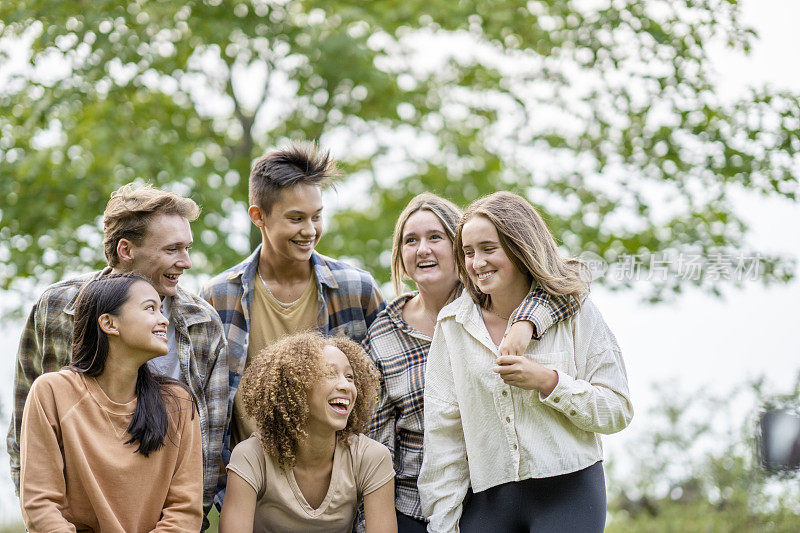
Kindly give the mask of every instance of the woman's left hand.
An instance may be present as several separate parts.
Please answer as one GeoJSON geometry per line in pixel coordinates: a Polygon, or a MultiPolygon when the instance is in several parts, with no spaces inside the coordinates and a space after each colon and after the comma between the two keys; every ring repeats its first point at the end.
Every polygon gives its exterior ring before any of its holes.
{"type": "Polygon", "coordinates": [[[503,380],[506,384],[530,390],[537,390],[544,396],[548,396],[558,383],[558,375],[556,371],[549,369],[538,363],[524,356],[510,355],[501,355],[496,360],[496,365],[493,369],[503,380]]]}

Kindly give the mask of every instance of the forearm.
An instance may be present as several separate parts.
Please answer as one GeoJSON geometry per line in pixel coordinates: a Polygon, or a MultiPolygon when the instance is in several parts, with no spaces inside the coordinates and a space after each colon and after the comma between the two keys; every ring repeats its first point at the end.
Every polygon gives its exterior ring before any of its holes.
{"type": "Polygon", "coordinates": [[[425,415],[426,425],[425,432],[423,462],[418,481],[418,486],[423,513],[430,518],[429,531],[434,532],[450,533],[456,529],[461,516],[463,500],[469,487],[469,476],[467,463],[466,450],[460,416],[457,406],[438,401],[426,394],[425,401],[425,415]]]}

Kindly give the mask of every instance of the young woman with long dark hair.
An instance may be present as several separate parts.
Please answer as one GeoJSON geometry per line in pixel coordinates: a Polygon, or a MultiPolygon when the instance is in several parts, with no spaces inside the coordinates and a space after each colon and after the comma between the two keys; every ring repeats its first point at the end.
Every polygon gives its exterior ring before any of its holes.
{"type": "Polygon", "coordinates": [[[200,427],[192,398],[180,381],[152,374],[146,361],[167,353],[167,320],[161,313],[159,295],[147,279],[133,275],[111,275],[89,282],[76,299],[72,364],[58,372],[45,373],[35,380],[25,405],[21,436],[21,475],[20,498],[23,516],[28,531],[67,531],[199,531],[202,523],[202,456],[200,427]]]}
{"type": "Polygon", "coordinates": [[[606,512],[606,503],[600,434],[617,432],[627,426],[633,414],[623,360],[616,340],[594,303],[586,297],[588,286],[581,262],[560,257],[555,240],[539,215],[526,199],[501,191],[472,203],[461,219],[455,238],[459,274],[467,290],[440,313],[426,367],[424,457],[418,484],[424,513],[431,518],[428,531],[469,533],[570,531],[603,532],[606,512]],[[534,285],[551,295],[568,298],[576,313],[550,329],[520,355],[500,355],[498,347],[512,311],[519,306],[534,285]]]}

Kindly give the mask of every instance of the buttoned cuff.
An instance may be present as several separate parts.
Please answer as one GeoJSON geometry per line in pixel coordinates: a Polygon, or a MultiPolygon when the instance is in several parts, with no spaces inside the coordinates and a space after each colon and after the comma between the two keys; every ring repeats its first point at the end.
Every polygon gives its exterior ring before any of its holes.
{"type": "Polygon", "coordinates": [[[577,414],[577,410],[572,404],[572,386],[575,380],[573,377],[558,370],[554,369],[558,376],[558,381],[552,392],[546,397],[539,393],[539,400],[544,404],[570,417],[575,417],[577,414]]]}

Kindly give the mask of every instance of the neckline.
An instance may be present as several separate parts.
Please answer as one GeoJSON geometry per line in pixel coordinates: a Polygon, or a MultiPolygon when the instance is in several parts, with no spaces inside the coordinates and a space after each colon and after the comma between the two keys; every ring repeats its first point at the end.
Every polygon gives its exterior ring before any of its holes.
{"type": "Polygon", "coordinates": [[[290,485],[297,501],[305,512],[312,518],[316,518],[322,515],[326,511],[329,506],[334,494],[334,488],[338,483],[340,470],[341,454],[342,445],[337,441],[334,451],[333,463],[330,482],[325,497],[318,507],[314,508],[308,503],[299,486],[295,477],[293,468],[288,471],[287,476],[290,485]]]}
{"type": "Polygon", "coordinates": [[[131,416],[135,411],[137,403],[137,397],[126,403],[118,403],[110,399],[102,389],[96,379],[93,377],[80,373],[80,376],[89,393],[98,405],[105,411],[113,415],[124,416],[131,416]]]}

